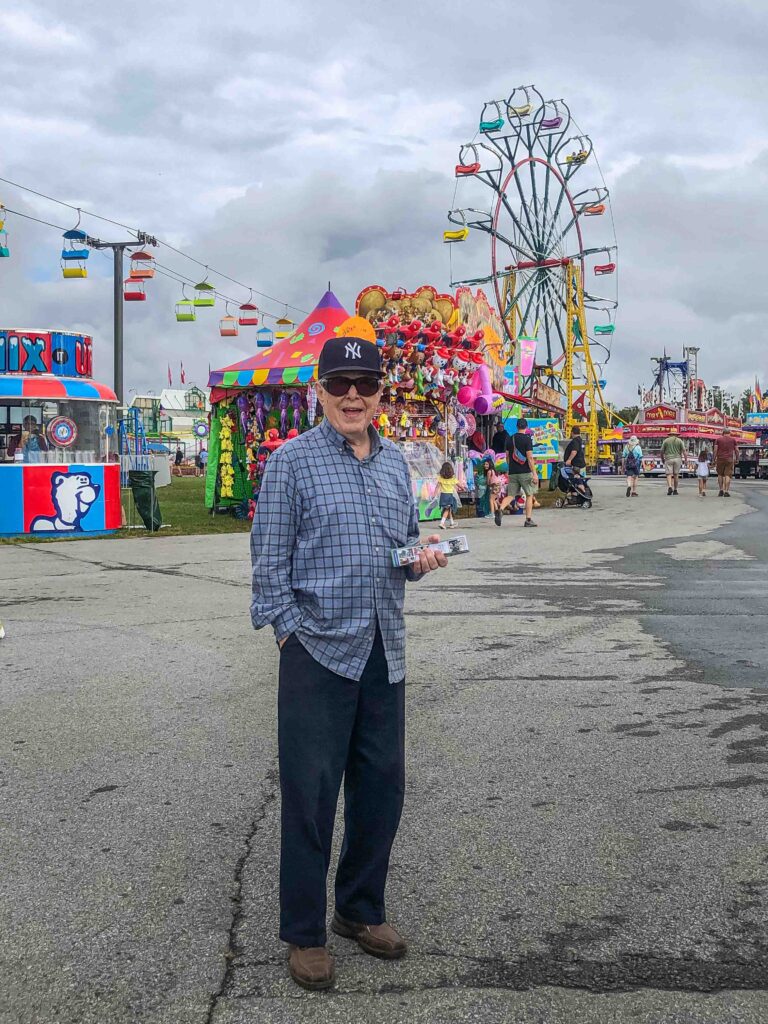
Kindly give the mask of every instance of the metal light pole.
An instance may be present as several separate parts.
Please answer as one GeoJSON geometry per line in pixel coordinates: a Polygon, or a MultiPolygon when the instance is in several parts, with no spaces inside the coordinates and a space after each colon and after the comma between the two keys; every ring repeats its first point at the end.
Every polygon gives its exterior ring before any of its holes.
{"type": "Polygon", "coordinates": [[[145,246],[158,246],[156,238],[140,231],[134,240],[115,242],[107,242],[88,236],[85,242],[93,249],[112,249],[113,253],[113,348],[114,370],[114,389],[120,410],[124,408],[123,373],[123,258],[125,250],[145,246]]]}

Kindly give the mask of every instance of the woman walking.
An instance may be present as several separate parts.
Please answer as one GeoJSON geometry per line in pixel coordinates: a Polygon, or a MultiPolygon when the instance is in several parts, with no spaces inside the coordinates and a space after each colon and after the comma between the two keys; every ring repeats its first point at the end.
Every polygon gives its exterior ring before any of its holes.
{"type": "Polygon", "coordinates": [[[641,470],[642,450],[636,435],[632,435],[629,439],[622,452],[622,458],[627,479],[626,497],[637,497],[637,481],[641,470]]]}

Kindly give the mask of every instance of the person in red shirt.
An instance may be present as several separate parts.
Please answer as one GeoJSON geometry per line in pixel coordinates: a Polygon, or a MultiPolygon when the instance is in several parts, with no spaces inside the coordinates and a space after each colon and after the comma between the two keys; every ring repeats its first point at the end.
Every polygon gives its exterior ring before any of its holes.
{"type": "Polygon", "coordinates": [[[715,442],[715,465],[718,478],[719,496],[724,497],[730,497],[729,488],[733,474],[738,447],[738,441],[731,435],[729,427],[724,427],[723,436],[715,442]]]}

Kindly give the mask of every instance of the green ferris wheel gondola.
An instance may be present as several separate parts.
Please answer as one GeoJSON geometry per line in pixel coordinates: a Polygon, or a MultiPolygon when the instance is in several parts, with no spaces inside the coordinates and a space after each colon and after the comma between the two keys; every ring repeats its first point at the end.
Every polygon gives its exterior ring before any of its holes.
{"type": "Polygon", "coordinates": [[[611,323],[607,324],[595,325],[593,328],[593,333],[597,335],[613,335],[615,331],[615,324],[611,323]]]}

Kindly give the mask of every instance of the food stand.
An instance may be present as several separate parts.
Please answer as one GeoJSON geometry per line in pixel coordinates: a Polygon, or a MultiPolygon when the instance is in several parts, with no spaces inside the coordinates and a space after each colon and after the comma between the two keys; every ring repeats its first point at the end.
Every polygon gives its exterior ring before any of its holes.
{"type": "Polygon", "coordinates": [[[117,401],[113,390],[92,380],[92,340],[88,336],[56,330],[0,328],[0,536],[31,534],[64,536],[85,533],[103,533],[121,528],[120,475],[116,417],[117,401]]]}

